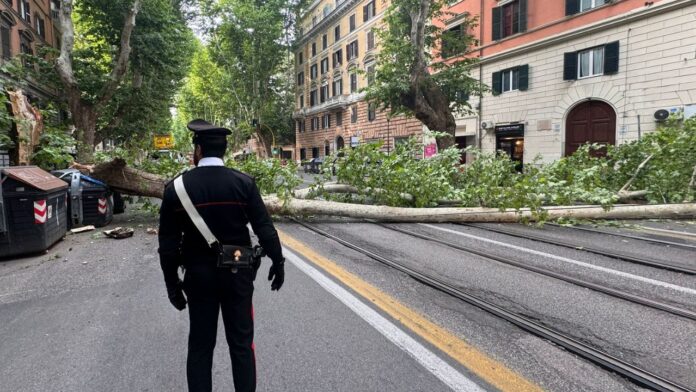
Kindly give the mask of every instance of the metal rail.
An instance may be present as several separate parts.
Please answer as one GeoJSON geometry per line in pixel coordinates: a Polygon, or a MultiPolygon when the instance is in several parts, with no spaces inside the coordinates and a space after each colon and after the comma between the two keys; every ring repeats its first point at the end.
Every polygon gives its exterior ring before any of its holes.
{"type": "Polygon", "coordinates": [[[556,227],[561,227],[568,228],[590,232],[595,233],[615,236],[650,242],[689,249],[691,250],[696,249],[696,245],[687,244],[676,242],[669,241],[646,237],[622,233],[613,232],[602,230],[578,226],[573,226],[569,227],[560,225],[555,223],[545,223],[548,225],[556,227]]]}
{"type": "Polygon", "coordinates": [[[687,274],[696,275],[696,268],[664,263],[660,261],[635,257],[597,248],[582,246],[578,246],[566,241],[551,239],[531,234],[525,234],[498,228],[466,223],[459,223],[463,226],[472,227],[497,233],[536,241],[584,251],[595,254],[602,255],[639,264],[668,270],[687,274]]]}
{"type": "Polygon", "coordinates": [[[444,245],[460,251],[476,255],[487,259],[491,259],[499,262],[542,275],[547,276],[612,296],[669,313],[678,316],[696,321],[696,313],[689,310],[673,306],[662,302],[656,301],[623,291],[568,276],[545,269],[502,257],[485,253],[474,249],[469,249],[437,238],[403,229],[379,224],[382,227],[418,238],[430,241],[444,245]]]}
{"type": "Polygon", "coordinates": [[[661,392],[672,392],[676,391],[687,392],[696,392],[688,387],[650,372],[590,346],[562,333],[557,332],[527,318],[465,292],[438,279],[414,270],[397,262],[362,248],[306,223],[292,218],[295,222],[314,232],[330,239],[404,273],[419,281],[445,293],[482,309],[498,317],[508,321],[524,330],[542,338],[546,339],[584,358],[622,375],[636,383],[661,392]]]}

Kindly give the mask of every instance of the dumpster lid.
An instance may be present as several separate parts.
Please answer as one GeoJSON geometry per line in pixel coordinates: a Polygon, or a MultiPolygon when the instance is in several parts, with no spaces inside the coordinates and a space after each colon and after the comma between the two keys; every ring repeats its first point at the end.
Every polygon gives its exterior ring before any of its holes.
{"type": "Polygon", "coordinates": [[[5,174],[9,177],[41,190],[45,191],[49,191],[68,187],[68,185],[63,181],[43,170],[35,166],[19,166],[17,167],[5,167],[0,169],[5,174]]]}

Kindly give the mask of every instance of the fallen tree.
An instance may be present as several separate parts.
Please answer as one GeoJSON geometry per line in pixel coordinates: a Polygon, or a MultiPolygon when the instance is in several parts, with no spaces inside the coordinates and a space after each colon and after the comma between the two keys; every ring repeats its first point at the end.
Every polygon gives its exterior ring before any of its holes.
{"type": "MultiPolygon", "coordinates": [[[[551,206],[543,208],[543,213],[530,209],[467,208],[413,208],[345,203],[323,200],[310,200],[294,198],[280,198],[275,195],[264,196],[265,205],[272,214],[295,216],[322,215],[389,222],[429,222],[433,223],[454,222],[512,222],[544,220],[556,220],[562,218],[589,219],[678,219],[696,218],[696,203],[653,205],[619,205],[609,208],[598,206],[551,206]]],[[[116,159],[97,165],[73,165],[80,171],[108,183],[113,189],[123,193],[157,198],[161,198],[167,181],[164,177],[127,166],[123,159],[116,159]]],[[[331,190],[356,191],[353,187],[342,185],[333,185],[331,190]]],[[[298,191],[299,197],[307,197],[307,191],[298,191]]]]}

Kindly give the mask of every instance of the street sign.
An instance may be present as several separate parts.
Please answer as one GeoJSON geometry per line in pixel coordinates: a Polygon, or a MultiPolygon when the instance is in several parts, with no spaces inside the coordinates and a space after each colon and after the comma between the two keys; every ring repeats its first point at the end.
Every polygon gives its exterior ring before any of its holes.
{"type": "Polygon", "coordinates": [[[154,145],[155,149],[161,150],[164,149],[170,149],[174,147],[174,140],[172,136],[173,135],[155,135],[154,138],[154,145]]]}

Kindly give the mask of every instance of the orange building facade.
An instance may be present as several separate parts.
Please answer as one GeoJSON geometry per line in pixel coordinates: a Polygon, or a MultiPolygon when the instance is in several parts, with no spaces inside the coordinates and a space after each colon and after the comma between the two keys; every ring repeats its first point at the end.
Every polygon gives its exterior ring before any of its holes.
{"type": "Polygon", "coordinates": [[[472,116],[458,116],[457,141],[461,146],[476,145],[488,151],[504,151],[517,161],[529,163],[539,156],[544,161],[551,161],[571,153],[586,142],[618,144],[634,140],[657,128],[668,113],[682,118],[696,116],[696,0],[571,0],[559,1],[537,0],[464,0],[451,3],[449,10],[453,15],[439,22],[447,29],[457,30],[465,13],[479,16],[479,25],[470,31],[479,41],[478,47],[463,55],[479,57],[480,61],[471,74],[492,90],[479,97],[472,97],[471,102],[477,113],[472,116]]]}
{"type": "Polygon", "coordinates": [[[316,0],[300,19],[301,32],[295,43],[296,99],[294,118],[296,122],[296,149],[294,158],[299,161],[327,156],[339,149],[367,142],[382,141],[384,149],[388,151],[411,136],[422,134],[423,126],[418,120],[400,117],[388,118],[386,112],[377,111],[365,102],[364,94],[359,91],[370,83],[375,69],[375,56],[379,51],[379,43],[374,30],[380,26],[388,3],[381,0],[316,0]]]}

